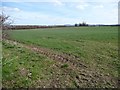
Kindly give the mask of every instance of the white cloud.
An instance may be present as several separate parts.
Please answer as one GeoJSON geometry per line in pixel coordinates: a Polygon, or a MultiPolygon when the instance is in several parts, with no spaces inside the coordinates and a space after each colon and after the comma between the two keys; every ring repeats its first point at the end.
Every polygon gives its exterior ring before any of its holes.
{"type": "Polygon", "coordinates": [[[76,6],[77,9],[84,10],[87,6],[88,8],[88,4],[83,4],[76,6]]]}
{"type": "Polygon", "coordinates": [[[62,2],[59,0],[51,0],[52,2],[52,4],[53,2],[55,6],[63,6],[64,5],[63,2],[62,2]]]}
{"type": "Polygon", "coordinates": [[[83,0],[81,0],[81,2],[76,3],[76,8],[82,10],[84,10],[87,6],[88,8],[89,4],[83,0]]]}
{"type": "Polygon", "coordinates": [[[0,7],[0,11],[1,10],[4,12],[18,12],[22,11],[18,8],[15,8],[3,6],[4,7],[0,7]]]}
{"type": "MultiPolygon", "coordinates": [[[[47,24],[45,25],[50,24],[73,24],[77,22],[80,22],[85,21],[91,23],[102,23],[100,24],[109,23],[117,23],[118,18],[116,17],[118,16],[117,11],[118,13],[117,9],[114,9],[115,6],[117,8],[115,5],[113,8],[113,4],[109,5],[108,4],[106,5],[106,2],[104,5],[103,3],[97,4],[95,3],[94,5],[86,2],[83,1],[85,0],[81,0],[81,2],[75,3],[70,3],[73,4],[72,9],[67,8],[66,6],[65,9],[60,9],[62,10],[58,11],[63,13],[63,12],[67,13],[65,16],[65,14],[59,15],[59,12],[58,15],[54,15],[54,13],[46,14],[43,12],[42,14],[39,10],[38,12],[32,11],[31,12],[20,10],[20,9],[16,7],[17,8],[7,7],[1,7],[9,13],[7,14],[13,17],[14,17],[14,21],[15,23],[13,24],[47,24]],[[79,12],[79,10],[84,10],[85,12],[83,13],[79,12]],[[105,8],[104,9],[105,5],[108,8],[105,8]],[[78,14],[76,14],[74,13],[78,12],[78,14]],[[67,15],[69,12],[69,14],[67,17],[67,15]],[[69,16],[70,14],[71,16],[70,18],[69,16]],[[92,6],[92,9],[89,9],[91,8],[92,6]],[[81,17],[79,18],[76,17],[81,17]],[[107,6],[108,5],[109,6],[108,7],[107,6]],[[88,8],[89,6],[90,8],[88,8]],[[76,15],[73,15],[74,14],[76,15]]],[[[52,2],[53,4],[56,3],[57,6],[61,6],[64,5],[64,2],[60,2],[59,0],[52,0],[57,2],[52,2]]]]}
{"type": "MultiPolygon", "coordinates": [[[[94,18],[94,21],[93,22],[95,22],[95,23],[101,23],[101,24],[117,24],[118,23],[118,9],[116,8],[116,9],[110,9],[110,10],[107,10],[107,9],[101,9],[101,10],[99,9],[99,10],[97,10],[93,13],[93,16],[92,19],[94,18]]],[[[92,21],[92,20],[91,21],[92,21]]]]}
{"type": "Polygon", "coordinates": [[[104,8],[104,6],[102,5],[98,5],[94,6],[94,8],[104,8]]]}
{"type": "Polygon", "coordinates": [[[120,1],[118,0],[93,0],[93,2],[116,2],[116,3],[120,1]]]}
{"type": "Polygon", "coordinates": [[[46,14],[39,12],[30,12],[22,11],[18,13],[13,13],[12,16],[13,19],[14,17],[14,23],[12,24],[22,24],[20,25],[24,24],[28,25],[26,24],[30,25],[28,24],[37,25],[46,25],[61,24],[71,24],[72,23],[73,24],[77,22],[81,21],[80,18],[71,18],[62,16],[58,16],[54,15],[46,14]]]}
{"type": "Polygon", "coordinates": [[[18,12],[22,11],[20,9],[16,8],[15,8],[13,10],[18,12]]]}
{"type": "MultiPolygon", "coordinates": [[[[93,1],[87,0],[59,0],[57,1],[64,2],[116,2],[116,3],[120,1],[118,0],[91,0],[93,1]]],[[[43,0],[45,1],[41,0],[23,0],[25,1],[21,0],[2,0],[2,2],[54,2],[54,0],[43,0]]]]}

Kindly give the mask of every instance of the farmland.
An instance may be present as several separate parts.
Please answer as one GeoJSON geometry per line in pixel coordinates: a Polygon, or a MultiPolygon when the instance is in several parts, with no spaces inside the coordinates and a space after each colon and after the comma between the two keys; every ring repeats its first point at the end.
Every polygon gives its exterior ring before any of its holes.
{"type": "Polygon", "coordinates": [[[3,87],[60,87],[67,88],[90,87],[117,87],[117,80],[119,73],[119,69],[120,69],[119,65],[118,54],[118,27],[103,26],[100,27],[70,27],[52,28],[48,28],[25,30],[16,30],[6,31],[9,35],[9,40],[3,40],[3,61],[2,59],[3,67],[3,87]]]}

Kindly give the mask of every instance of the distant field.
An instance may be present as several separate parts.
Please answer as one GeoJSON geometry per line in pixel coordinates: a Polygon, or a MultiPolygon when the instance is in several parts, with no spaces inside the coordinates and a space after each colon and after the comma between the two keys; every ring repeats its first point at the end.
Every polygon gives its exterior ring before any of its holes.
{"type": "MultiPolygon", "coordinates": [[[[30,45],[40,48],[38,47],[43,48],[51,51],[54,53],[62,54],[66,54],[72,56],[76,56],[74,57],[79,59],[79,60],[74,62],[81,62],[83,63],[93,71],[93,72],[96,71],[102,74],[105,79],[107,77],[103,75],[107,75],[113,78],[117,78],[119,73],[117,72],[120,70],[118,56],[118,27],[107,27],[103,26],[105,27],[74,27],[54,28],[39,29],[23,30],[18,30],[8,31],[10,38],[26,45],[30,45]]],[[[23,49],[23,52],[19,52],[19,48],[13,45],[12,47],[8,44],[4,41],[3,48],[3,56],[4,56],[3,60],[3,64],[9,61],[10,60],[12,60],[13,64],[5,64],[3,67],[3,85],[8,85],[6,86],[10,87],[11,83],[8,81],[15,78],[9,73],[12,72],[18,74],[18,71],[14,69],[16,68],[20,68],[21,66],[25,68],[29,68],[34,64],[36,68],[32,69],[35,76],[32,77],[36,78],[38,74],[39,75],[44,75],[44,72],[43,74],[41,70],[39,73],[40,68],[43,67],[42,71],[45,71],[44,68],[48,69],[48,73],[52,71],[47,68],[50,68],[46,66],[53,65],[53,63],[57,64],[58,62],[51,59],[45,56],[43,58],[42,53],[40,56],[35,54],[34,56],[34,53],[36,53],[26,49],[23,49]],[[39,61],[42,60],[46,63],[49,65],[41,66],[38,65],[44,62],[39,61]],[[24,62],[24,64],[19,64],[19,62],[24,62]],[[9,65],[12,65],[10,69],[9,65]],[[32,57],[32,61],[30,60],[32,57]],[[30,53],[29,55],[27,54],[30,53]],[[38,70],[33,70],[36,69],[38,70]]],[[[81,85],[79,82],[75,81],[74,75],[72,74],[72,77],[70,74],[68,77],[69,80],[66,81],[66,83],[65,87],[105,87],[116,87],[117,85],[108,80],[109,84],[108,83],[104,84],[104,83],[98,81],[98,85],[96,85],[93,82],[93,86],[90,84],[86,82],[87,83],[86,85],[84,81],[81,85]],[[69,78],[73,77],[72,78],[72,79],[69,78]]],[[[71,68],[69,64],[63,65],[63,63],[59,64],[64,66],[60,67],[56,67],[62,72],[59,73],[64,73],[62,67],[65,67],[65,70],[69,68],[71,68]]],[[[29,82],[24,81],[24,78],[22,79],[18,78],[20,79],[16,79],[12,82],[23,80],[25,84],[29,82]]],[[[62,79],[61,80],[59,86],[64,87],[62,79]]],[[[22,83],[17,82],[17,87],[23,86],[22,85],[22,83]]],[[[36,85],[33,85],[33,82],[27,85],[40,86],[36,83],[34,83],[36,85]]],[[[48,83],[43,81],[45,80],[45,79],[44,76],[41,82],[48,83]]],[[[53,69],[55,73],[58,71],[53,69]]],[[[77,73],[79,77],[79,75],[81,73],[77,73]]],[[[46,84],[46,87],[50,87],[49,85],[47,86],[46,84]]],[[[11,86],[15,87],[14,84],[11,86]]],[[[50,75],[49,78],[51,78],[50,75]]],[[[21,47],[20,50],[22,49],[21,47]]],[[[73,72],[74,73],[75,69],[73,72]]],[[[33,80],[35,79],[30,79],[33,80]]]]}

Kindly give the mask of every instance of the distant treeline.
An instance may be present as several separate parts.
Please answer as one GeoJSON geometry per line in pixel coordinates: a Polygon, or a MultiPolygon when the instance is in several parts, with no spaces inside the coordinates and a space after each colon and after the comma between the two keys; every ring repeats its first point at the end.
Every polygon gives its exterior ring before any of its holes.
{"type": "Polygon", "coordinates": [[[88,26],[120,26],[120,25],[116,24],[118,25],[96,25],[82,24],[77,24],[73,25],[60,25],[48,26],[34,25],[12,25],[5,27],[1,28],[4,30],[12,30],[19,29],[17,30],[22,29],[32,29],[45,28],[51,28],[64,27],[75,27],[88,26]]]}
{"type": "Polygon", "coordinates": [[[62,27],[67,27],[65,25],[61,25],[51,26],[46,26],[34,25],[9,25],[11,26],[3,27],[1,28],[4,30],[12,30],[19,29],[17,30],[22,29],[32,29],[45,28],[49,28],[62,27]]]}

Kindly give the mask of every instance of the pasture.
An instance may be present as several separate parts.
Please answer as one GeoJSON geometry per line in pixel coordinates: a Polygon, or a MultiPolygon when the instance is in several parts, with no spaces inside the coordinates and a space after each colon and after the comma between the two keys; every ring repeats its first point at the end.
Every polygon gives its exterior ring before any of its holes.
{"type": "Polygon", "coordinates": [[[117,80],[119,73],[120,70],[118,56],[118,27],[103,26],[100,27],[73,27],[51,28],[40,29],[22,30],[16,30],[6,31],[9,35],[10,40],[17,41],[17,44],[11,43],[9,41],[3,40],[3,75],[3,87],[65,87],[69,88],[90,87],[117,87],[117,80]],[[37,47],[38,50],[32,50],[37,47]],[[26,48],[26,46],[30,47],[32,48],[26,48]],[[82,64],[81,66],[79,65],[82,64]]]}

